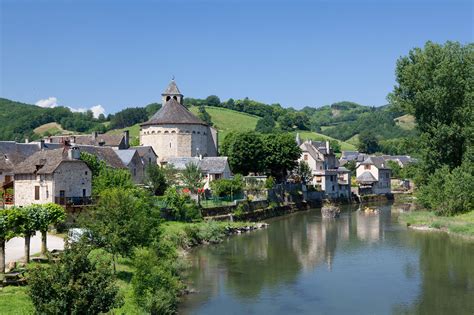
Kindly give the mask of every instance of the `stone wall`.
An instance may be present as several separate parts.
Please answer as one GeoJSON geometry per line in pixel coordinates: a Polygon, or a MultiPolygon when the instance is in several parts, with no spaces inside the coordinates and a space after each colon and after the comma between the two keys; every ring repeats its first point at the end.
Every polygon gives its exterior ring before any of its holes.
{"type": "Polygon", "coordinates": [[[55,201],[54,200],[54,189],[53,184],[52,175],[25,175],[15,175],[14,188],[14,202],[15,206],[26,206],[34,203],[41,204],[55,201]],[[39,186],[39,200],[35,200],[35,186],[39,186]]]}
{"type": "Polygon", "coordinates": [[[217,156],[217,150],[212,133],[211,127],[201,125],[181,125],[177,124],[173,125],[143,126],[140,132],[140,144],[144,146],[152,146],[160,160],[176,157],[189,157],[201,155],[206,156],[217,156]]]}
{"type": "Polygon", "coordinates": [[[83,189],[87,190],[86,191],[85,196],[87,197],[91,196],[91,173],[92,173],[86,164],[82,162],[73,161],[63,161],[59,166],[54,173],[54,196],[59,198],[61,189],[65,191],[65,197],[83,197],[83,189]]]}

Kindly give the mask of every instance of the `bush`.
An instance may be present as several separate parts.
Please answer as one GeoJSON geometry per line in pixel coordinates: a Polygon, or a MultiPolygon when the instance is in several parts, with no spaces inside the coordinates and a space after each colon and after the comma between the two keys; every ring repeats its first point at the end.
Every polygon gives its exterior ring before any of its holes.
{"type": "Polygon", "coordinates": [[[211,188],[214,195],[221,197],[229,196],[234,195],[240,195],[243,191],[244,183],[242,175],[238,174],[231,179],[221,179],[215,180],[211,182],[211,188]]]}
{"type": "Polygon", "coordinates": [[[275,178],[271,176],[270,176],[266,179],[265,184],[265,188],[270,189],[274,188],[274,187],[276,183],[275,178]]]}
{"type": "Polygon", "coordinates": [[[176,187],[169,187],[164,194],[163,201],[167,204],[163,214],[168,220],[189,222],[194,221],[201,220],[202,216],[200,210],[198,206],[195,202],[191,200],[190,196],[181,193],[177,191],[176,187]]]}

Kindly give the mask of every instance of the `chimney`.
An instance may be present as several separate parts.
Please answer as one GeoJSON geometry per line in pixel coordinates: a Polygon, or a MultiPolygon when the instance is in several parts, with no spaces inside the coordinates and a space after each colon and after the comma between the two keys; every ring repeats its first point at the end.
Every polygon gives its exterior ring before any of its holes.
{"type": "Polygon", "coordinates": [[[330,152],[330,146],[329,141],[326,141],[326,149],[328,155],[330,152]]]}
{"type": "Polygon", "coordinates": [[[91,135],[94,140],[98,137],[98,133],[99,132],[95,131],[91,133],[93,134],[91,135]]]}
{"type": "Polygon", "coordinates": [[[123,134],[125,141],[125,148],[128,149],[129,147],[129,130],[125,130],[124,129],[123,134]]]}
{"type": "Polygon", "coordinates": [[[68,158],[71,160],[79,160],[80,158],[80,151],[79,147],[75,146],[72,146],[68,151],[68,158]]]}
{"type": "Polygon", "coordinates": [[[39,143],[39,147],[41,151],[42,150],[45,148],[45,143],[44,139],[41,139],[39,143]]]}
{"type": "Polygon", "coordinates": [[[25,143],[28,144],[29,143],[29,139],[27,138],[25,138],[25,143]]]}

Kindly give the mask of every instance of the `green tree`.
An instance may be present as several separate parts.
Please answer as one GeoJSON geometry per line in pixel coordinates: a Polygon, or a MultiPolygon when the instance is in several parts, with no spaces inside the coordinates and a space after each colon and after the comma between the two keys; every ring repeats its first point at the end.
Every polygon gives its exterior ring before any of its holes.
{"type": "Polygon", "coordinates": [[[211,188],[214,196],[224,197],[234,195],[240,195],[243,191],[244,185],[244,181],[242,175],[237,174],[231,179],[221,179],[215,180],[211,182],[211,188]]]}
{"type": "Polygon", "coordinates": [[[221,102],[220,101],[219,97],[215,95],[209,95],[205,100],[205,104],[209,106],[219,106],[221,102]]]}
{"type": "Polygon", "coordinates": [[[97,196],[101,195],[103,191],[108,189],[112,187],[118,188],[129,189],[135,187],[132,181],[130,172],[126,169],[115,169],[107,167],[102,169],[98,175],[98,176],[93,177],[92,185],[93,187],[93,195],[97,196]]]}
{"type": "Polygon", "coordinates": [[[297,166],[295,170],[295,173],[302,182],[306,184],[306,183],[311,182],[313,178],[312,171],[310,167],[307,162],[304,161],[300,161],[297,166]]]}
{"type": "Polygon", "coordinates": [[[146,246],[156,236],[155,232],[160,220],[158,211],[154,207],[152,199],[144,190],[137,188],[114,187],[102,191],[96,206],[83,216],[82,220],[85,226],[90,229],[93,235],[99,240],[99,244],[108,252],[114,256],[114,262],[117,255],[127,256],[131,256],[135,247],[140,246],[146,246]]]}
{"type": "Polygon", "coordinates": [[[119,288],[116,284],[111,269],[111,261],[104,258],[93,263],[90,259],[91,247],[80,243],[67,244],[59,262],[45,265],[36,265],[29,269],[27,278],[28,282],[28,293],[33,303],[37,314],[93,314],[106,313],[115,307],[119,307],[122,303],[122,299],[119,295],[119,288]]]}
{"type": "Polygon", "coordinates": [[[146,179],[145,179],[148,186],[150,186],[153,191],[154,195],[163,195],[164,192],[168,186],[168,185],[165,174],[162,168],[156,164],[149,164],[146,169],[146,179]]]}
{"type": "Polygon", "coordinates": [[[294,170],[297,165],[297,161],[302,152],[291,134],[270,134],[268,135],[264,135],[262,140],[265,159],[264,158],[265,168],[268,173],[280,181],[285,178],[289,171],[294,170]]]}
{"type": "Polygon", "coordinates": [[[179,180],[179,173],[177,169],[175,168],[173,164],[168,164],[164,166],[163,165],[162,170],[164,175],[168,186],[175,186],[178,184],[179,180]]]}
{"type": "Polygon", "coordinates": [[[265,133],[272,133],[274,129],[276,124],[275,121],[271,115],[265,115],[264,117],[260,118],[257,122],[255,129],[256,132],[265,133]]]}
{"type": "Polygon", "coordinates": [[[213,126],[213,122],[212,122],[210,114],[207,112],[205,106],[199,106],[198,113],[198,117],[205,122],[210,126],[213,126]]]}
{"type": "Polygon", "coordinates": [[[166,204],[166,207],[164,215],[168,220],[181,221],[189,222],[191,221],[200,220],[202,216],[197,205],[191,200],[189,195],[181,193],[174,187],[170,187],[165,191],[163,200],[166,204]]]}
{"type": "Polygon", "coordinates": [[[332,147],[333,152],[337,153],[341,153],[341,146],[339,141],[335,140],[329,140],[330,144],[331,149],[332,147]]]}
{"type": "Polygon", "coordinates": [[[377,152],[379,150],[379,146],[378,141],[374,134],[372,132],[368,131],[364,131],[359,134],[359,138],[358,149],[361,153],[362,152],[370,154],[377,152]]]}
{"type": "Polygon", "coordinates": [[[28,263],[30,262],[30,245],[31,237],[39,230],[39,226],[41,211],[42,210],[40,205],[31,205],[26,207],[18,208],[13,208],[11,213],[12,217],[15,234],[22,236],[24,239],[25,244],[24,248],[25,258],[25,262],[28,263]]]}
{"type": "Polygon", "coordinates": [[[246,175],[251,172],[256,173],[260,173],[264,171],[264,163],[265,157],[264,144],[260,135],[254,132],[246,132],[242,133],[233,133],[226,136],[224,140],[223,149],[223,153],[229,157],[229,163],[232,170],[235,173],[246,175]]]}
{"type": "Polygon", "coordinates": [[[356,174],[356,161],[354,160],[350,160],[352,161],[348,161],[344,166],[345,167],[349,170],[351,171],[351,176],[355,176],[356,174]]]}
{"type": "Polygon", "coordinates": [[[203,188],[204,183],[204,179],[201,170],[197,164],[193,163],[188,163],[185,167],[185,169],[181,171],[180,176],[181,182],[184,187],[190,190],[191,194],[196,195],[197,197],[198,204],[200,204],[200,192],[199,190],[203,188]]]}
{"type": "Polygon", "coordinates": [[[3,281],[3,276],[5,272],[5,245],[6,241],[7,241],[15,236],[14,231],[14,221],[12,215],[13,210],[9,209],[5,209],[0,211],[0,281],[3,281]]]}
{"type": "Polygon", "coordinates": [[[396,72],[397,85],[389,96],[389,100],[398,107],[402,108],[415,116],[417,127],[422,134],[419,143],[421,147],[422,162],[425,174],[430,174],[444,165],[448,165],[450,169],[460,166],[467,148],[472,147],[472,133],[474,121],[474,110],[472,105],[474,101],[474,44],[463,45],[457,42],[448,42],[443,45],[427,42],[423,48],[412,49],[407,56],[402,57],[397,61],[396,72]]]}
{"type": "Polygon", "coordinates": [[[399,164],[395,161],[389,160],[387,163],[388,167],[391,169],[391,173],[393,178],[401,178],[401,169],[402,169],[399,164]]]}
{"type": "Polygon", "coordinates": [[[47,250],[47,232],[50,225],[54,225],[64,221],[66,217],[66,213],[64,208],[57,204],[53,203],[46,203],[38,207],[39,212],[37,217],[38,221],[38,229],[41,233],[42,242],[41,249],[41,254],[46,256],[47,250]]]}
{"type": "Polygon", "coordinates": [[[293,122],[289,114],[285,114],[278,117],[278,121],[280,128],[284,131],[292,131],[294,127],[293,122]]]}

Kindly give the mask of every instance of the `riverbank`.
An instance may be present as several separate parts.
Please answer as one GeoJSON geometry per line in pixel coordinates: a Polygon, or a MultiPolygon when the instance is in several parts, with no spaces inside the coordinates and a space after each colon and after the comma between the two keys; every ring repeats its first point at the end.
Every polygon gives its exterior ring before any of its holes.
{"type": "MultiPolygon", "coordinates": [[[[178,253],[178,259],[175,264],[181,264],[181,269],[186,268],[183,257],[187,249],[200,245],[221,243],[227,236],[245,233],[254,230],[267,227],[266,223],[232,222],[225,222],[205,221],[203,222],[190,223],[176,222],[166,222],[161,225],[162,229],[162,239],[168,242],[178,253]]],[[[133,291],[131,281],[134,274],[134,269],[130,258],[122,257],[118,259],[117,270],[117,282],[120,288],[120,292],[124,299],[124,303],[121,308],[114,310],[114,314],[147,314],[138,307],[133,297],[133,291]]],[[[34,314],[34,308],[27,293],[27,286],[23,287],[10,287],[0,288],[0,314],[34,314]]],[[[186,292],[186,288],[180,292],[175,292],[176,297],[186,292]]]]}
{"type": "Polygon", "coordinates": [[[399,221],[406,224],[409,228],[428,231],[439,231],[446,232],[450,234],[463,237],[469,239],[474,240],[474,211],[449,217],[439,216],[435,215],[433,212],[425,211],[411,211],[413,212],[401,213],[399,217],[399,221]]]}

